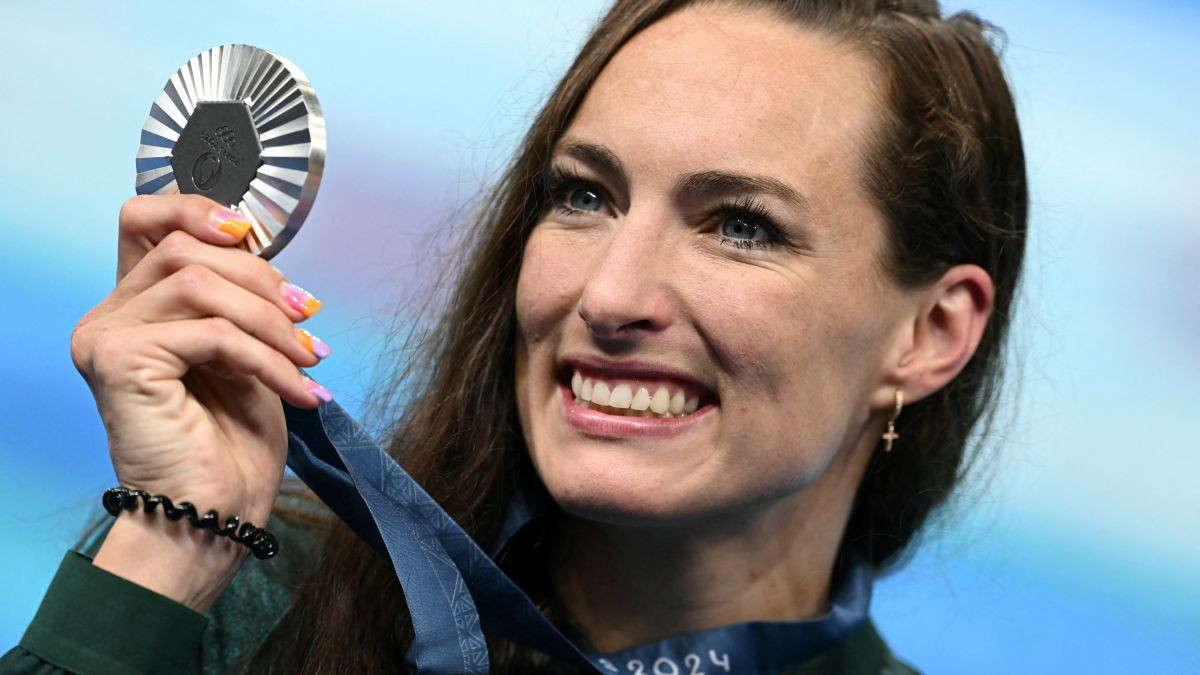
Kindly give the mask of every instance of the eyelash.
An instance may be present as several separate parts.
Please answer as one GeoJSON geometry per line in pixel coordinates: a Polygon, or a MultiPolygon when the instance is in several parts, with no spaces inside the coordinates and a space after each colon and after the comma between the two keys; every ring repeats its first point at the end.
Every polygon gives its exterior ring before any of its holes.
{"type": "Polygon", "coordinates": [[[746,195],[731,201],[722,202],[715,210],[713,215],[719,217],[721,223],[730,218],[738,218],[766,232],[767,241],[761,241],[738,239],[733,239],[722,236],[720,240],[721,244],[743,250],[756,249],[770,249],[783,242],[784,238],[766,206],[761,201],[750,195],[746,195]]]}
{"type": "Polygon", "coordinates": [[[544,180],[546,194],[555,209],[567,215],[575,215],[583,212],[568,205],[567,198],[575,189],[588,188],[593,190],[603,198],[607,198],[604,192],[592,182],[585,179],[575,171],[566,167],[556,166],[550,168],[546,173],[544,180]]]}
{"type": "MultiPolygon", "coordinates": [[[[720,244],[742,250],[758,249],[762,250],[771,249],[786,241],[767,208],[761,201],[750,195],[720,202],[705,219],[723,224],[728,218],[738,218],[764,231],[767,237],[765,241],[734,239],[723,236],[718,240],[720,244]]],[[[545,193],[550,200],[554,209],[566,215],[577,215],[585,212],[570,206],[567,199],[574,190],[582,188],[592,190],[606,202],[608,198],[604,190],[592,181],[585,179],[571,168],[560,166],[548,168],[544,177],[545,193]]]]}

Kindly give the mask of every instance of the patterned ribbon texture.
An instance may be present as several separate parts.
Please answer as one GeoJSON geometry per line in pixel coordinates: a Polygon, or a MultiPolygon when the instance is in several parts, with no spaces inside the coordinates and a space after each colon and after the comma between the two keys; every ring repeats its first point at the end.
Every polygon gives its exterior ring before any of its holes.
{"type": "Polygon", "coordinates": [[[289,429],[288,467],[380,555],[391,561],[407,600],[416,637],[407,658],[420,673],[487,673],[489,664],[484,634],[495,635],[542,651],[558,660],[596,672],[666,675],[690,673],[780,673],[846,637],[866,620],[872,577],[867,565],[852,565],[835,595],[830,613],[818,620],[793,622],[750,622],[673,637],[610,654],[584,653],[547,620],[531,600],[392,458],[373,441],[367,432],[339,406],[330,402],[311,412],[284,405],[289,429]]]}

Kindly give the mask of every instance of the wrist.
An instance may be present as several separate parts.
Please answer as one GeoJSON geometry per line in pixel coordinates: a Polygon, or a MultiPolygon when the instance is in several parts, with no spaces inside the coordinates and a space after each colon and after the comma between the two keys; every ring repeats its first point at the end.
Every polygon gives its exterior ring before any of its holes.
{"type": "MultiPolygon", "coordinates": [[[[201,513],[190,501],[184,500],[177,505],[166,495],[154,495],[142,490],[123,487],[114,487],[105,492],[102,499],[103,507],[115,517],[126,511],[136,511],[140,506],[145,514],[153,514],[160,508],[167,520],[173,522],[185,518],[192,526],[240,542],[249,548],[257,558],[264,559],[272,557],[278,552],[278,544],[273,535],[248,520],[244,521],[237,516],[230,516],[222,520],[218,511],[214,509],[201,513]]],[[[266,522],[266,513],[259,522],[266,522]]]]}
{"type": "Polygon", "coordinates": [[[182,604],[200,613],[205,613],[228,584],[247,556],[248,549],[235,541],[192,526],[185,519],[170,521],[161,511],[147,514],[139,510],[122,511],[101,546],[93,562],[98,567],[182,604]]]}

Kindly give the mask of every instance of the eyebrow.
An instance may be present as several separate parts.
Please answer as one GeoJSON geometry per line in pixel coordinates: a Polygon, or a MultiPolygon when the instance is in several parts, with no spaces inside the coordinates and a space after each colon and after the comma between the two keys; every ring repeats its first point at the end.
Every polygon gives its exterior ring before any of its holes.
{"type": "Polygon", "coordinates": [[[590,164],[604,173],[626,185],[628,184],[627,175],[621,162],[617,156],[606,147],[595,144],[577,141],[566,141],[559,148],[559,152],[577,160],[590,164]]]}
{"type": "MultiPolygon", "coordinates": [[[[759,193],[768,194],[801,211],[809,211],[809,202],[801,193],[785,183],[770,176],[752,175],[716,170],[707,170],[686,175],[677,182],[676,189],[679,193],[692,195],[705,194],[732,194],[759,193]]],[[[579,141],[566,140],[557,150],[565,155],[588,164],[627,185],[627,174],[619,158],[605,146],[579,141]]]]}
{"type": "Polygon", "coordinates": [[[809,207],[807,199],[800,193],[785,183],[771,176],[750,175],[714,170],[689,174],[678,182],[677,187],[683,194],[726,194],[761,193],[773,196],[799,211],[807,211],[809,207]]]}

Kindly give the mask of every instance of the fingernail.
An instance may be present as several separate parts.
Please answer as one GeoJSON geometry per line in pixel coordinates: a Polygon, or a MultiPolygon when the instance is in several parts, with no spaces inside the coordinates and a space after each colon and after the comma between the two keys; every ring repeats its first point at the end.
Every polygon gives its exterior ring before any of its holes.
{"type": "Polygon", "coordinates": [[[282,292],[285,302],[294,309],[302,313],[306,317],[311,317],[321,309],[322,305],[320,301],[303,289],[295,285],[285,281],[282,285],[282,292]]]}
{"type": "Polygon", "coordinates": [[[322,386],[310,378],[306,376],[303,379],[306,389],[311,393],[322,401],[327,403],[333,400],[332,394],[322,386]]]}
{"type": "Polygon", "coordinates": [[[297,340],[307,349],[319,358],[323,359],[331,354],[331,348],[324,342],[304,329],[298,328],[296,331],[297,340]]]}
{"type": "Polygon", "coordinates": [[[236,212],[223,208],[214,210],[210,218],[215,224],[218,230],[240,239],[246,235],[252,224],[250,220],[244,216],[236,212]]]}

